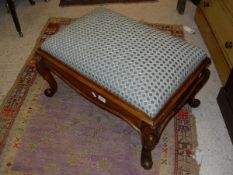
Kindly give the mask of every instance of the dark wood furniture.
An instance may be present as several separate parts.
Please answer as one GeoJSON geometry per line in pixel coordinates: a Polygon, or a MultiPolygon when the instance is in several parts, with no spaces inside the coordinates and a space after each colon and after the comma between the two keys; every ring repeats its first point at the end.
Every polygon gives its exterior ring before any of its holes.
{"type": "Polygon", "coordinates": [[[172,97],[154,118],[150,117],[145,113],[114,95],[113,94],[82,75],[73,69],[63,63],[54,57],[39,48],[36,53],[43,59],[37,62],[37,69],[43,78],[47,81],[50,86],[51,87],[45,90],[45,96],[52,97],[57,90],[57,84],[51,73],[52,71],[54,73],[63,80],[75,90],[90,101],[102,108],[114,114],[119,117],[125,121],[136,130],[140,134],[142,143],[141,161],[141,165],[146,169],[150,169],[153,163],[152,161],[151,152],[159,141],[161,135],[164,129],[172,117],[187,103],[193,107],[199,107],[200,101],[194,98],[197,93],[207,81],[210,73],[207,67],[210,63],[210,59],[206,58],[192,74],[188,77],[184,83],[176,92],[172,97]],[[92,92],[105,98],[107,102],[103,103],[92,96],[92,92]]]}
{"type": "MultiPolygon", "coordinates": [[[[20,24],[17,14],[14,2],[13,0],[6,0],[7,6],[9,8],[9,12],[10,12],[12,17],[17,31],[20,37],[23,37],[23,33],[22,33],[20,24]]],[[[35,4],[35,1],[33,0],[28,0],[32,6],[33,5],[35,4]]],[[[49,0],[43,0],[46,2],[49,0]]]]}
{"type": "Polygon", "coordinates": [[[24,36],[23,35],[23,33],[22,33],[20,24],[18,18],[15,7],[13,0],[7,0],[7,4],[9,8],[9,10],[12,16],[16,29],[20,37],[24,36]]]}
{"type": "Polygon", "coordinates": [[[184,14],[186,3],[187,0],[178,0],[177,6],[177,10],[179,14],[184,14]]]}
{"type": "Polygon", "coordinates": [[[233,69],[232,69],[228,80],[227,81],[226,85],[223,87],[221,89],[218,95],[217,100],[219,106],[223,117],[226,124],[227,129],[231,139],[233,145],[233,69]]]}

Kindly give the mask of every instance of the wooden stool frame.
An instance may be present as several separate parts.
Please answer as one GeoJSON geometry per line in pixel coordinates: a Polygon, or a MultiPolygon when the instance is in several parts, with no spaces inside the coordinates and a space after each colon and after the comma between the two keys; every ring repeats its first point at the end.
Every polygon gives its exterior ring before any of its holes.
{"type": "Polygon", "coordinates": [[[211,72],[207,68],[211,62],[209,58],[205,58],[195,71],[190,75],[179,89],[175,93],[159,112],[154,118],[150,118],[147,114],[126,102],[121,99],[102,87],[98,85],[91,80],[85,77],[73,69],[63,63],[59,60],[39,48],[36,52],[41,58],[36,64],[37,69],[40,74],[48,83],[50,87],[44,91],[46,96],[51,97],[56,93],[57,89],[57,84],[51,72],[55,73],[59,77],[71,87],[84,97],[98,106],[114,114],[119,117],[125,121],[136,130],[140,134],[141,138],[142,145],[141,158],[141,165],[146,169],[151,169],[153,164],[152,159],[151,152],[159,141],[161,135],[164,129],[173,116],[187,103],[193,107],[197,107],[200,105],[200,101],[194,97],[207,81],[211,72]],[[106,101],[101,101],[97,98],[93,96],[93,92],[98,96],[103,97],[106,101]]]}

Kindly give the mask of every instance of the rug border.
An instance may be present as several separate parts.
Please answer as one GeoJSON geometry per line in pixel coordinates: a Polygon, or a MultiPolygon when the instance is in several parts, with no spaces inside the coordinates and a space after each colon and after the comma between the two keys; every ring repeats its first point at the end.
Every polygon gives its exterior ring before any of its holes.
{"type": "MultiPolygon", "coordinates": [[[[192,154],[192,158],[191,156],[192,161],[191,172],[195,174],[193,175],[199,175],[200,169],[200,163],[197,162],[196,157],[196,152],[198,145],[197,135],[196,118],[192,112],[192,108],[186,104],[183,108],[187,108],[187,109],[190,113],[192,116],[190,125],[191,124],[192,142],[192,149],[191,147],[192,154]]],[[[174,166],[174,175],[179,175],[183,173],[181,172],[179,172],[179,166],[178,162],[179,156],[178,151],[175,151],[175,159],[177,160],[173,160],[177,163],[174,166]]],[[[175,140],[175,144],[176,150],[179,146],[178,137],[178,130],[176,129],[178,125],[178,120],[174,120],[174,124],[175,140]]],[[[176,116],[178,114],[177,112],[176,116]]]]}
{"type": "MultiPolygon", "coordinates": [[[[11,95],[19,82],[20,82],[20,78],[23,74],[24,70],[26,69],[30,62],[30,61],[34,55],[37,48],[40,43],[41,37],[42,35],[45,31],[49,23],[49,21],[54,17],[49,17],[51,18],[48,18],[45,24],[40,32],[38,37],[37,38],[34,46],[28,57],[25,61],[22,67],[21,68],[19,73],[13,83],[8,92],[7,92],[0,105],[0,112],[2,113],[4,108],[4,104],[9,100],[11,95]]],[[[11,122],[9,128],[10,128],[8,133],[3,137],[3,144],[0,143],[0,156],[2,152],[6,143],[7,139],[8,136],[16,118],[17,117],[14,117],[11,122]]],[[[22,105],[23,104],[21,104],[17,111],[14,114],[14,116],[17,116],[20,109],[22,105]]],[[[23,103],[25,99],[25,94],[23,98],[22,96],[22,103],[23,103]]],[[[25,92],[27,94],[29,89],[30,89],[30,85],[25,92]]]]}
{"type": "Polygon", "coordinates": [[[37,37],[36,42],[33,48],[28,57],[25,61],[23,66],[21,68],[19,73],[14,81],[14,82],[10,89],[5,96],[0,106],[0,110],[2,110],[3,106],[3,105],[7,100],[15,87],[16,86],[18,82],[20,77],[21,77],[23,71],[27,66],[27,62],[28,64],[31,58],[32,58],[35,53],[37,47],[40,41],[41,37],[42,33],[43,34],[47,27],[49,22],[50,21],[48,20],[52,18],[49,18],[43,28],[42,29],[39,35],[39,37],[37,37]]]}

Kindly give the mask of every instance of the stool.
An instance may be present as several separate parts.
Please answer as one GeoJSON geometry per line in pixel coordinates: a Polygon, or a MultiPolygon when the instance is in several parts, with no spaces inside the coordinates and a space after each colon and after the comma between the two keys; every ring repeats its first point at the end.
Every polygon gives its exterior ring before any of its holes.
{"type": "Polygon", "coordinates": [[[124,16],[107,9],[99,8],[80,18],[70,25],[46,40],[36,52],[41,58],[37,63],[37,70],[50,85],[45,91],[45,96],[52,97],[57,90],[57,84],[51,73],[54,73],[79,93],[98,106],[114,114],[122,119],[138,131],[141,136],[142,145],[141,160],[141,165],[146,169],[150,169],[153,163],[152,161],[151,152],[159,141],[162,132],[172,117],[187,103],[195,108],[200,104],[200,100],[194,99],[196,94],[208,80],[210,72],[206,67],[210,64],[210,60],[206,55],[204,51],[178,38],[176,38],[124,16]]]}

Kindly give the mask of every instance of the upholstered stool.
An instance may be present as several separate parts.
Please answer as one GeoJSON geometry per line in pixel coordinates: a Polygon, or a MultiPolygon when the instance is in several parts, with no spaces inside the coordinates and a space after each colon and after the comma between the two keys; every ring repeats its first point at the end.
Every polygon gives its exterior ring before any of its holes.
{"type": "Polygon", "coordinates": [[[37,52],[42,58],[37,64],[38,71],[48,82],[51,87],[45,90],[46,96],[53,96],[57,89],[57,85],[50,71],[55,73],[68,84],[82,95],[97,105],[113,113],[127,122],[137,130],[141,134],[142,144],[142,148],[141,163],[144,168],[150,169],[152,165],[151,151],[158,142],[162,132],[169,121],[181,108],[184,104],[188,103],[192,106],[196,107],[201,103],[194,96],[209,78],[209,71],[206,67],[210,64],[210,60],[203,50],[186,42],[181,39],[176,38],[162,32],[104,8],[99,8],[80,18],[76,21],[44,42],[41,47],[37,52]]]}

